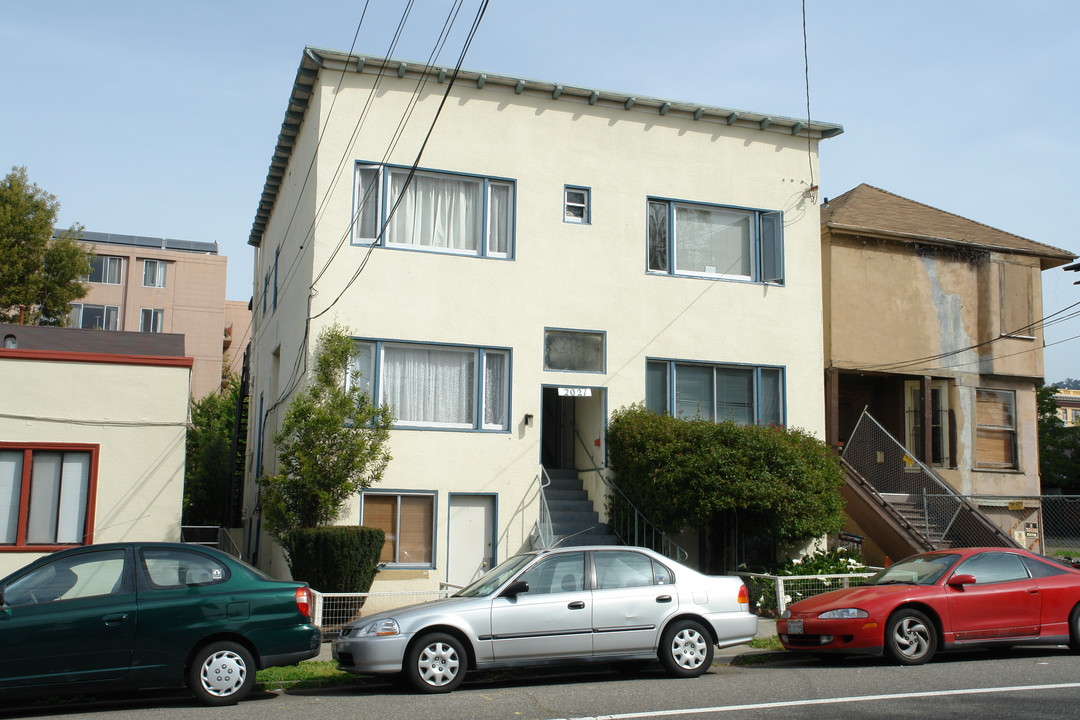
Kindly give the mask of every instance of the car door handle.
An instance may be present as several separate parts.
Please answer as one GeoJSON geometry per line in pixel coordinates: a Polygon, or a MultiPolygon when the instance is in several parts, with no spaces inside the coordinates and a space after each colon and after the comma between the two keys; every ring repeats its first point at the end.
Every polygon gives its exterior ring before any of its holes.
{"type": "Polygon", "coordinates": [[[1039,589],[1037,588],[1030,588],[1032,589],[1028,589],[1028,593],[1031,594],[1035,595],[1039,593],[1039,589]]]}
{"type": "Polygon", "coordinates": [[[102,619],[107,626],[114,626],[122,624],[127,619],[128,615],[127,613],[119,613],[103,616],[102,619]]]}
{"type": "Polygon", "coordinates": [[[669,595],[661,595],[656,598],[656,603],[669,603],[672,601],[672,597],[669,595]]]}
{"type": "Polygon", "coordinates": [[[584,609],[586,604],[582,601],[576,601],[568,604],[568,609],[584,609]]]}

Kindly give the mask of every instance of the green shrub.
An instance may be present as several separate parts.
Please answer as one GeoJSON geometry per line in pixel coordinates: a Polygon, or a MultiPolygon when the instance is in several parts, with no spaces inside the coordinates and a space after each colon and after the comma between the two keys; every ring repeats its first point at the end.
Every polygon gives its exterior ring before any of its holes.
{"type": "Polygon", "coordinates": [[[837,459],[824,443],[802,430],[701,420],[687,420],[648,412],[641,403],[616,410],[608,430],[609,457],[617,485],[662,531],[670,533],[705,528],[719,514],[730,510],[753,518],[755,533],[780,541],[801,541],[841,530],[844,504],[840,491],[844,479],[837,459]]]}
{"type": "Polygon", "coordinates": [[[305,581],[315,590],[328,593],[360,593],[368,591],[378,569],[378,560],[384,541],[384,533],[381,529],[362,526],[325,526],[313,528],[300,528],[287,531],[282,538],[282,546],[287,554],[294,579],[305,581]]]}

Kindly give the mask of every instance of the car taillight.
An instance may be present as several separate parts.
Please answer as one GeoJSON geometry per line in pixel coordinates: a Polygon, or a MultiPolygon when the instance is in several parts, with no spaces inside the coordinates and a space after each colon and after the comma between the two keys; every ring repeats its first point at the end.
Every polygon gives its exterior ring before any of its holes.
{"type": "Polygon", "coordinates": [[[299,611],[306,617],[311,618],[312,614],[311,609],[312,601],[311,590],[307,587],[300,587],[295,590],[295,600],[299,611]]]}
{"type": "Polygon", "coordinates": [[[740,604],[749,604],[749,599],[748,590],[745,584],[741,584],[740,587],[737,598],[737,602],[740,604]]]}

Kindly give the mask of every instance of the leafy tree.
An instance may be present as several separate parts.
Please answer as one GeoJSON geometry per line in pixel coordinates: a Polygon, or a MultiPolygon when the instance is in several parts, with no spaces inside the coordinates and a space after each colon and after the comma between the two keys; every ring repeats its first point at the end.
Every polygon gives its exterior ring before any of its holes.
{"type": "Polygon", "coordinates": [[[1054,400],[1055,386],[1043,386],[1037,392],[1037,419],[1041,482],[1044,488],[1050,487],[1075,492],[1080,490],[1080,426],[1067,426],[1057,414],[1057,406],[1054,400]]]}
{"type": "Polygon", "coordinates": [[[226,517],[228,503],[227,492],[231,485],[230,475],[232,446],[237,404],[240,396],[240,379],[234,375],[229,377],[225,387],[191,403],[191,422],[187,431],[183,518],[184,525],[228,525],[230,519],[226,517]]]}
{"type": "Polygon", "coordinates": [[[805,540],[822,534],[838,532],[842,527],[844,504],[840,491],[844,479],[838,461],[825,444],[802,430],[694,419],[690,420],[650,413],[640,403],[615,411],[608,430],[609,455],[616,482],[636,506],[649,509],[649,517],[662,531],[707,530],[725,515],[737,514],[758,535],[782,542],[805,540]]]}
{"type": "Polygon", "coordinates": [[[30,181],[25,167],[15,167],[0,183],[0,320],[17,320],[24,313],[23,321],[29,324],[66,325],[69,318],[68,303],[86,296],[87,287],[79,280],[90,273],[93,256],[77,242],[83,228],[76,224],[53,241],[54,227],[60,205],[56,198],[30,181]]]}
{"type": "MultiPolygon", "coordinates": [[[[280,543],[289,558],[294,577],[300,577],[304,569],[293,565],[296,559],[290,552],[294,530],[327,526],[339,518],[347,501],[363,488],[380,481],[391,456],[386,446],[393,417],[389,406],[376,406],[353,376],[350,384],[345,382],[356,345],[345,328],[335,324],[320,333],[313,361],[314,373],[311,384],[289,403],[280,431],[273,437],[278,449],[278,474],[260,478],[262,510],[265,528],[280,543]]],[[[352,592],[357,588],[340,589],[323,587],[319,590],[352,592]]]]}

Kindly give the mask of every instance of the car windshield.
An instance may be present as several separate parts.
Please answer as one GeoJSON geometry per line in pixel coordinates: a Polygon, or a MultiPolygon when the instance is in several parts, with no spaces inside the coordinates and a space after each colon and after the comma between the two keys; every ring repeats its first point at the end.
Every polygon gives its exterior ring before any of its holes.
{"type": "Polygon", "coordinates": [[[865,585],[903,584],[930,585],[937,581],[959,559],[959,555],[950,553],[936,553],[909,557],[886,568],[866,580],[865,585]]]}
{"type": "Polygon", "coordinates": [[[474,582],[455,593],[452,597],[477,597],[489,595],[502,585],[519,570],[536,557],[535,554],[523,554],[509,558],[474,582]]]}

